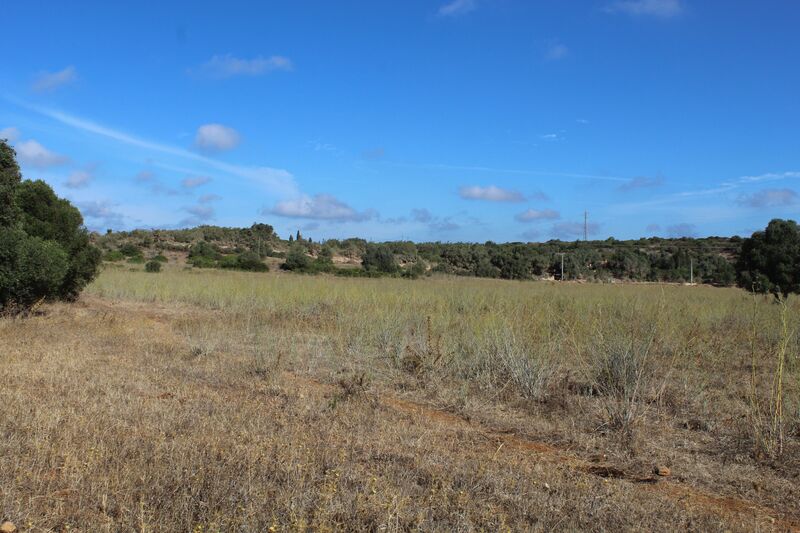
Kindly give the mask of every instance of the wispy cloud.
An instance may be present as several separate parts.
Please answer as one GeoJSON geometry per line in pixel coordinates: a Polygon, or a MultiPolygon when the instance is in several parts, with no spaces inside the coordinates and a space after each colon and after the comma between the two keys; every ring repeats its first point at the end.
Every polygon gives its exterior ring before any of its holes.
{"type": "Polygon", "coordinates": [[[663,185],[664,180],[661,176],[655,177],[640,176],[633,178],[626,183],[624,183],[617,187],[617,191],[624,192],[629,192],[641,189],[654,188],[663,185]]]}
{"type": "Polygon", "coordinates": [[[493,185],[484,187],[480,186],[464,186],[459,189],[459,196],[464,199],[473,200],[479,200],[495,202],[521,202],[525,200],[524,195],[520,192],[515,190],[498,187],[493,185]]]}
{"type": "MultiPolygon", "coordinates": [[[[583,222],[563,222],[552,225],[550,233],[553,237],[564,240],[583,237],[585,228],[583,222]]],[[[586,226],[589,237],[596,234],[600,226],[596,223],[590,223],[586,226]]]]}
{"type": "Polygon", "coordinates": [[[74,189],[85,188],[90,184],[94,177],[93,173],[91,169],[86,169],[84,170],[76,170],[70,173],[65,184],[66,187],[74,189]]]}
{"type": "Polygon", "coordinates": [[[319,194],[312,196],[304,195],[291,199],[278,202],[273,208],[261,212],[265,215],[271,214],[291,218],[301,218],[342,222],[348,221],[357,222],[369,220],[376,217],[377,213],[372,210],[360,212],[330,194],[319,194]]]}
{"type": "Polygon", "coordinates": [[[95,225],[111,226],[116,228],[124,225],[126,217],[120,212],[113,209],[116,205],[106,201],[88,201],[84,202],[77,202],[76,205],[85,218],[93,219],[95,225]]]}
{"type": "Polygon", "coordinates": [[[192,206],[187,206],[183,208],[183,211],[188,212],[190,216],[180,221],[178,225],[181,226],[197,226],[209,222],[215,218],[215,209],[209,205],[196,205],[192,206]]]}
{"type": "Polygon", "coordinates": [[[695,225],[690,223],[679,223],[677,224],[671,225],[666,228],[669,237],[677,238],[686,237],[697,237],[697,229],[695,225]]]}
{"type": "MultiPolygon", "coordinates": [[[[19,103],[19,105],[73,128],[113,140],[123,144],[176,157],[208,166],[229,175],[246,179],[256,184],[267,188],[274,194],[281,196],[294,196],[298,194],[297,186],[291,173],[285,170],[268,167],[255,167],[235,165],[227,163],[195,153],[189,150],[140,138],[99,124],[58,111],[46,108],[19,103]]],[[[193,173],[193,170],[172,166],[162,163],[155,162],[152,164],[182,172],[193,173]]]]}
{"type": "Polygon", "coordinates": [[[545,50],[544,54],[544,58],[549,61],[555,61],[566,58],[569,55],[570,51],[568,47],[562,43],[558,42],[551,42],[545,50]]]}
{"type": "Polygon", "coordinates": [[[379,160],[385,157],[385,150],[382,146],[369,149],[362,151],[362,158],[366,160],[379,160]]]}
{"type": "Polygon", "coordinates": [[[71,83],[77,80],[77,72],[74,66],[68,66],[62,70],[53,73],[47,72],[43,72],[38,75],[32,86],[32,89],[37,92],[45,92],[52,91],[58,88],[71,83]]]}
{"type": "Polygon", "coordinates": [[[661,227],[659,224],[651,223],[653,224],[648,224],[646,228],[646,231],[652,233],[656,233],[661,231],[661,227]]]}
{"type": "Polygon", "coordinates": [[[38,168],[46,168],[54,166],[62,165],[68,162],[69,158],[51,151],[32,138],[31,140],[23,141],[16,143],[14,147],[17,153],[18,158],[23,164],[38,168]]]}
{"type": "Polygon", "coordinates": [[[606,7],[606,12],[617,13],[617,12],[637,16],[653,16],[663,18],[670,18],[679,15],[683,12],[683,6],[680,0],[620,0],[612,3],[606,7]]]}
{"type": "Polygon", "coordinates": [[[618,182],[627,182],[631,178],[609,175],[588,174],[538,170],[518,169],[512,169],[492,167],[459,165],[441,164],[412,164],[392,162],[387,162],[387,164],[399,167],[426,169],[451,170],[481,172],[520,175],[551,177],[558,177],[580,179],[588,179],[618,182]]]}
{"type": "Polygon", "coordinates": [[[557,133],[546,133],[548,134],[544,134],[540,135],[540,139],[547,141],[556,141],[563,140],[563,136],[557,133]]]}
{"type": "Polygon", "coordinates": [[[17,128],[13,127],[9,127],[0,129],[0,140],[5,140],[11,143],[15,142],[21,136],[20,132],[17,128]]]}
{"type": "Polygon", "coordinates": [[[213,194],[209,194],[203,195],[198,198],[198,202],[202,204],[205,204],[215,202],[221,200],[222,198],[221,196],[211,193],[213,194]]]}
{"type": "Polygon", "coordinates": [[[749,194],[742,194],[737,200],[737,204],[744,207],[757,208],[767,208],[791,206],[798,202],[798,194],[793,190],[786,188],[781,189],[766,189],[749,194]]]}
{"type": "Polygon", "coordinates": [[[218,151],[225,151],[235,148],[240,142],[241,136],[235,129],[221,124],[212,123],[200,126],[197,131],[195,138],[195,146],[200,149],[211,152],[218,151]]]}
{"type": "Polygon", "coordinates": [[[418,209],[412,209],[411,214],[413,221],[417,222],[426,223],[430,222],[435,218],[432,214],[428,209],[424,208],[420,208],[418,209]]]}
{"type": "Polygon", "coordinates": [[[283,56],[275,55],[268,57],[258,56],[251,59],[238,58],[229,53],[222,55],[214,55],[210,60],[199,67],[190,71],[205,76],[218,79],[236,76],[257,76],[276,71],[289,71],[293,69],[293,62],[288,58],[283,56]]]}
{"type": "Polygon", "coordinates": [[[204,176],[190,176],[185,178],[181,181],[181,185],[185,188],[189,189],[193,189],[199,187],[208,183],[212,181],[211,177],[204,176]]]}
{"type": "Polygon", "coordinates": [[[478,4],[477,0],[453,0],[441,6],[438,11],[439,15],[448,17],[462,15],[468,13],[477,9],[478,4]]]}
{"type": "Polygon", "coordinates": [[[740,183],[754,183],[768,181],[779,181],[787,179],[800,178],[800,172],[792,171],[787,172],[771,173],[766,173],[758,175],[744,176],[736,180],[740,183]]]}
{"type": "Polygon", "coordinates": [[[546,220],[560,219],[560,213],[554,210],[548,209],[541,210],[529,209],[516,215],[515,219],[520,222],[538,222],[546,220]]]}

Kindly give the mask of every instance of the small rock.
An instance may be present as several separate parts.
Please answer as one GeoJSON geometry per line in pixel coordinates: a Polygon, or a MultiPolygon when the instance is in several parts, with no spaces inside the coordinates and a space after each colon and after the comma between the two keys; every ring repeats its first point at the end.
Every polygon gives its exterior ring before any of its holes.
{"type": "Polygon", "coordinates": [[[671,474],[671,470],[667,466],[659,465],[660,466],[655,466],[653,470],[653,473],[659,476],[666,477],[670,476],[671,474]]]}
{"type": "Polygon", "coordinates": [[[13,522],[8,521],[4,521],[0,526],[0,533],[17,533],[17,529],[13,522]]]}

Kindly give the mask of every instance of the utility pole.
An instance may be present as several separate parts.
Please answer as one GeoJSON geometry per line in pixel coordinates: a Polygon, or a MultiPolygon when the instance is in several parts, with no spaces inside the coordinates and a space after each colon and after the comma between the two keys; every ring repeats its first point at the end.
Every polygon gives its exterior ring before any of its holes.
{"type": "Polygon", "coordinates": [[[588,211],[584,211],[584,242],[588,241],[588,211]]]}
{"type": "Polygon", "coordinates": [[[565,253],[562,252],[558,254],[561,256],[560,275],[560,281],[564,281],[564,259],[565,253]]]}
{"type": "Polygon", "coordinates": [[[690,258],[690,284],[693,285],[693,258],[690,258]]]}

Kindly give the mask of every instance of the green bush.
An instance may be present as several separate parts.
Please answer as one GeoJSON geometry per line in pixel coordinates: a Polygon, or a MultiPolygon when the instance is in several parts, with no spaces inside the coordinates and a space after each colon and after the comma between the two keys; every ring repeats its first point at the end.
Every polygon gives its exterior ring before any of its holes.
{"type": "Polygon", "coordinates": [[[268,266],[262,262],[259,256],[256,252],[245,252],[236,257],[236,268],[242,270],[258,272],[264,272],[269,270],[268,266]]]}
{"type": "Polygon", "coordinates": [[[80,212],[66,200],[57,197],[51,188],[42,181],[23,181],[15,160],[15,153],[4,141],[0,141],[0,312],[24,312],[37,302],[46,299],[74,300],[83,288],[96,276],[101,259],[101,251],[91,244],[80,212]]]}
{"type": "Polygon", "coordinates": [[[129,257],[127,262],[133,264],[141,264],[145,263],[145,258],[141,255],[134,255],[136,256],[129,257]]]}
{"type": "Polygon", "coordinates": [[[149,260],[145,265],[145,271],[149,273],[157,273],[161,271],[161,266],[163,265],[159,262],[155,260],[149,260]]]}
{"type": "Polygon", "coordinates": [[[126,243],[119,247],[119,252],[123,255],[127,257],[132,257],[143,254],[142,253],[141,249],[137,246],[131,243],[126,243]]]}
{"type": "Polygon", "coordinates": [[[308,271],[311,265],[311,258],[307,256],[305,248],[301,245],[293,245],[287,254],[285,262],[281,265],[281,269],[292,271],[298,271],[303,272],[308,271]]]}
{"type": "Polygon", "coordinates": [[[160,254],[153,257],[152,260],[155,261],[162,263],[166,263],[168,262],[168,258],[160,254]]]}
{"type": "Polygon", "coordinates": [[[770,222],[765,230],[756,232],[743,242],[737,267],[739,271],[738,282],[741,287],[758,292],[767,292],[786,295],[793,293],[800,293],[800,228],[795,221],[775,219],[770,222]]]}
{"type": "Polygon", "coordinates": [[[113,250],[107,252],[103,257],[104,260],[110,262],[116,262],[121,261],[126,257],[123,253],[118,250],[113,250]]]}
{"type": "Polygon", "coordinates": [[[369,244],[367,248],[362,260],[362,266],[364,270],[379,273],[394,273],[398,271],[399,267],[396,262],[393,254],[390,248],[386,245],[382,245],[369,244]]]}

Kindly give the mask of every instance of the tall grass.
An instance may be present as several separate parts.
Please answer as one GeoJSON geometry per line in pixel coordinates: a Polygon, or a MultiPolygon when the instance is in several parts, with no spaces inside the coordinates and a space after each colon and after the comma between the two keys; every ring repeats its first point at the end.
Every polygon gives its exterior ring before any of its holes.
{"type": "MultiPolygon", "coordinates": [[[[708,381],[729,380],[730,369],[750,358],[752,386],[740,396],[755,412],[770,404],[768,422],[753,421],[759,431],[777,435],[777,446],[784,438],[787,419],[786,405],[792,405],[799,388],[785,377],[800,308],[793,298],[776,307],[767,299],[752,300],[744,291],[706,287],[518,282],[443,277],[416,281],[397,279],[352,279],[230,272],[168,270],[158,276],[107,269],[88,290],[96,296],[161,304],[182,304],[223,311],[220,318],[247,337],[258,338],[257,367],[262,368],[280,358],[292,365],[292,353],[304,346],[317,355],[303,363],[333,370],[344,368],[389,380],[405,376],[429,382],[432,378],[470,384],[491,393],[510,393],[524,400],[543,401],[580,376],[585,382],[582,386],[603,398],[604,426],[629,431],[662,403],[661,394],[671,387],[674,401],[693,403],[707,396],[708,381]],[[760,318],[747,328],[754,304],[760,318]],[[763,386],[764,375],[776,376],[771,386],[763,386]]],[[[214,343],[193,333],[200,352],[214,343]]],[[[741,383],[729,382],[735,390],[741,383]]]]}

